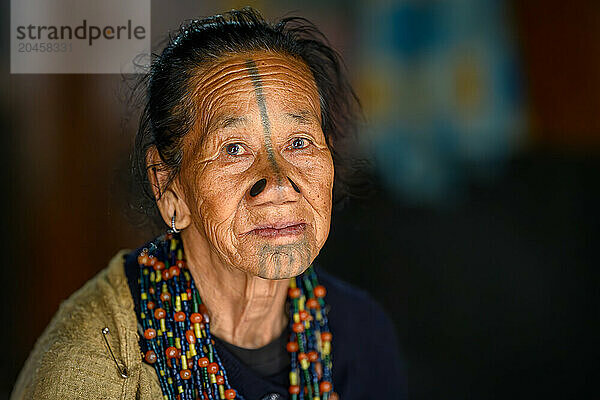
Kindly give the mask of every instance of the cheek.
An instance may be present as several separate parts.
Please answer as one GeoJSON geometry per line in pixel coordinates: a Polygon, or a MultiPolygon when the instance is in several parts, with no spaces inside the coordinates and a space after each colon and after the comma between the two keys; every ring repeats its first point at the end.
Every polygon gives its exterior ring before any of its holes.
{"type": "Polygon", "coordinates": [[[217,168],[211,165],[207,165],[192,176],[194,184],[190,189],[193,193],[192,196],[194,204],[189,205],[192,213],[192,217],[196,222],[201,224],[202,230],[210,237],[218,238],[217,242],[227,243],[227,236],[231,234],[230,230],[236,215],[239,205],[243,198],[244,192],[242,188],[243,186],[235,174],[228,173],[222,168],[217,168]]]}
{"type": "Polygon", "coordinates": [[[304,196],[314,211],[316,239],[320,246],[324,243],[329,231],[331,215],[334,172],[333,162],[329,153],[324,151],[320,156],[310,162],[306,162],[306,167],[301,169],[305,183],[304,196]]]}

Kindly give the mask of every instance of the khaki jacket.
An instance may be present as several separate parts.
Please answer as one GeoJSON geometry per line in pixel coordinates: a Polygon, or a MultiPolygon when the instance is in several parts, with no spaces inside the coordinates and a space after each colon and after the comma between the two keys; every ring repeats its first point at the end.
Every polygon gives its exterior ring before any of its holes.
{"type": "Polygon", "coordinates": [[[11,396],[12,400],[29,399],[161,399],[162,394],[156,373],[150,365],[143,363],[138,343],[137,322],[133,303],[124,270],[124,256],[131,250],[121,250],[113,257],[108,266],[62,303],[58,311],[35,345],[19,376],[11,396]],[[102,331],[106,326],[110,332],[106,337],[119,364],[127,368],[128,378],[121,377],[104,341],[102,331]]]}

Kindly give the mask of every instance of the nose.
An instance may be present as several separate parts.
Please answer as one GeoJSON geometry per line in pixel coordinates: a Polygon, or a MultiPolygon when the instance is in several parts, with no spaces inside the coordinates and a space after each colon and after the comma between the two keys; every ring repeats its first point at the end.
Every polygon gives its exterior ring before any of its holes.
{"type": "MultiPolygon", "coordinates": [[[[267,179],[266,178],[262,178],[257,181],[250,189],[249,193],[251,197],[255,197],[259,195],[265,188],[267,183],[267,179]]],[[[300,189],[290,177],[287,177],[287,179],[296,193],[300,193],[300,189]]]]}
{"type": "Polygon", "coordinates": [[[269,203],[276,204],[282,204],[288,202],[296,201],[300,196],[301,190],[295,182],[287,175],[285,178],[274,176],[259,179],[253,184],[252,184],[248,191],[249,202],[250,202],[256,205],[269,203]]]}
{"type": "Polygon", "coordinates": [[[275,166],[272,159],[267,162],[260,163],[263,165],[256,172],[256,179],[250,186],[247,191],[248,201],[256,205],[266,203],[280,204],[296,200],[300,197],[301,191],[296,182],[292,179],[291,174],[287,169],[288,166],[277,163],[275,166]]]}

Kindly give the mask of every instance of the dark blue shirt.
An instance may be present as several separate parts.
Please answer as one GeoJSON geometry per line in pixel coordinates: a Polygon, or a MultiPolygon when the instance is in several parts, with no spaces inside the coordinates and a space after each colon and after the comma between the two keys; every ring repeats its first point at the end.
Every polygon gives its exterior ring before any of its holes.
{"type": "MultiPolygon", "coordinates": [[[[391,399],[405,399],[407,395],[407,383],[399,354],[397,340],[392,322],[379,305],[375,303],[368,294],[332,276],[315,266],[320,283],[327,288],[326,302],[330,308],[328,315],[330,329],[333,335],[332,350],[334,391],[338,393],[340,400],[391,399]]],[[[229,382],[246,400],[277,399],[288,399],[288,368],[277,374],[265,377],[252,369],[231,353],[221,340],[215,340],[215,347],[227,372],[229,382]]],[[[140,296],[137,256],[148,244],[126,256],[125,270],[137,313],[139,319],[140,296]]]]}

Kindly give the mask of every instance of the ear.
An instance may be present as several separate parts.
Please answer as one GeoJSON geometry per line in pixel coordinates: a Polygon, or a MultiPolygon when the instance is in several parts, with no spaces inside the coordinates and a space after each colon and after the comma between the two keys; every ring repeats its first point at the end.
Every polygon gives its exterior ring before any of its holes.
{"type": "Polygon", "coordinates": [[[191,222],[191,214],[183,196],[183,192],[179,186],[177,178],[167,187],[169,171],[160,157],[158,151],[154,145],[146,152],[146,164],[148,177],[156,202],[162,218],[168,227],[171,227],[171,219],[175,214],[175,226],[177,230],[182,230],[188,227],[191,222]]]}

